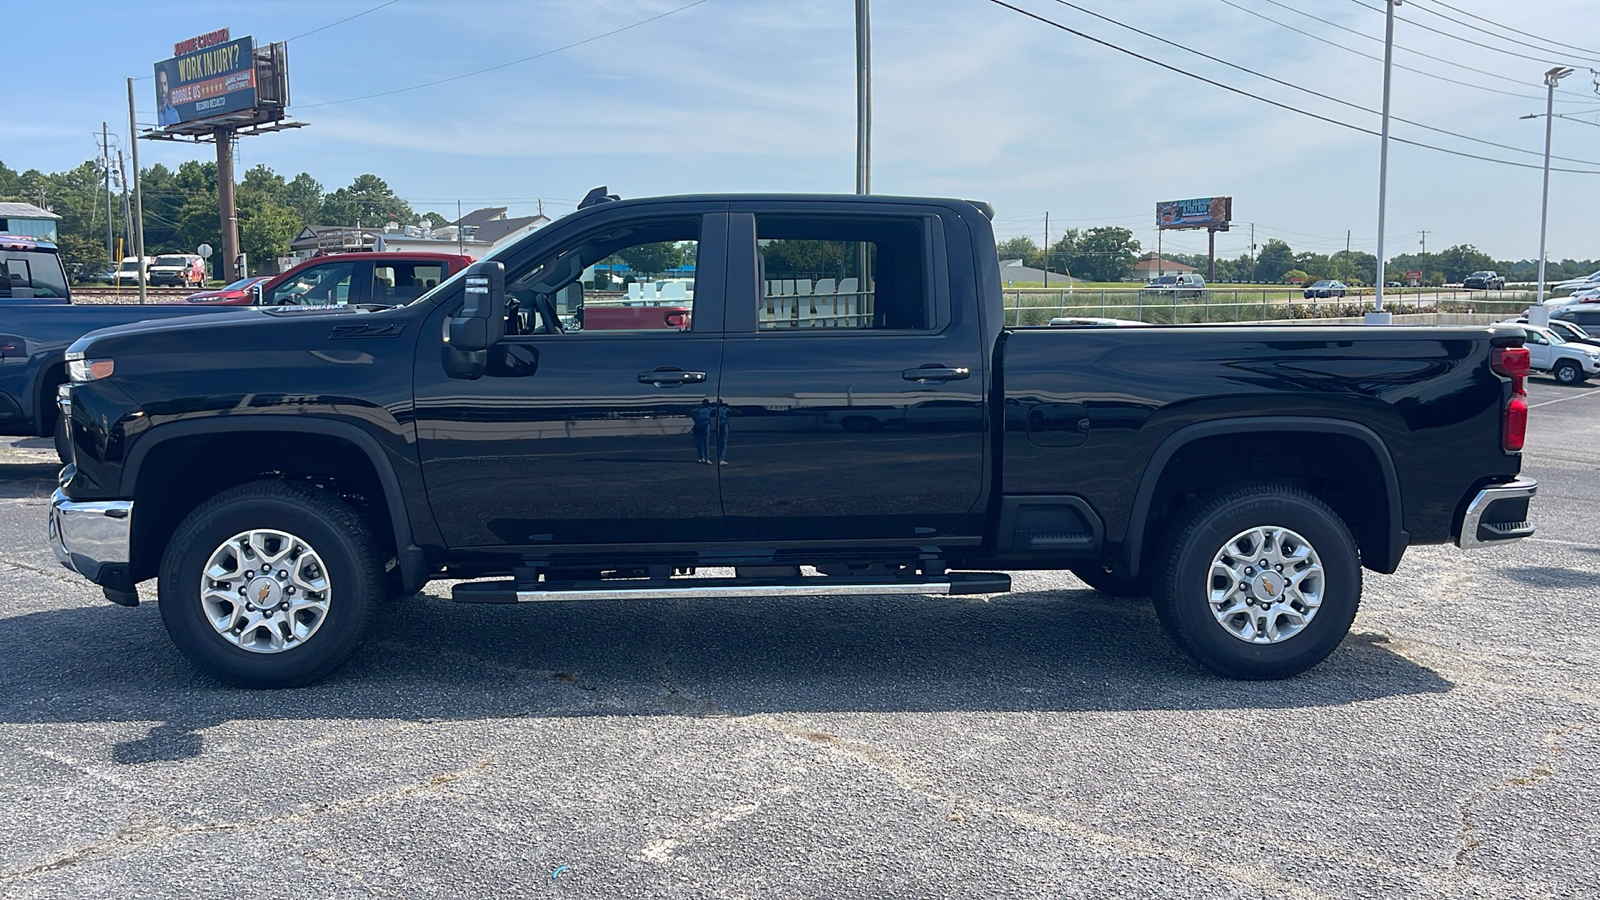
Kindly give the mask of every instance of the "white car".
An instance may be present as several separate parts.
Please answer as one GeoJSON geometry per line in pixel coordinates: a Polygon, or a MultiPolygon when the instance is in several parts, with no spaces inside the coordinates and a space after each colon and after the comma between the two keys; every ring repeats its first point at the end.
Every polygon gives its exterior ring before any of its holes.
{"type": "MultiPolygon", "coordinates": [[[[1569,343],[1575,342],[1600,345],[1600,340],[1575,323],[1551,317],[1546,327],[1553,331],[1569,343]]],[[[1524,316],[1511,320],[1507,320],[1501,324],[1509,324],[1528,325],[1529,319],[1524,316]]]]}
{"type": "Polygon", "coordinates": [[[1565,307],[1585,303],[1600,303],[1600,284],[1576,291],[1568,296],[1559,298],[1553,297],[1548,298],[1544,301],[1544,305],[1552,309],[1565,307]]]}
{"type": "Polygon", "coordinates": [[[1589,275],[1574,279],[1571,279],[1551,285],[1549,289],[1556,290],[1579,289],[1600,286],[1600,270],[1589,275]]]}
{"type": "Polygon", "coordinates": [[[1567,341],[1550,328],[1528,325],[1523,325],[1526,336],[1526,346],[1530,353],[1531,368],[1536,371],[1548,373],[1561,384],[1574,385],[1600,373],[1600,345],[1567,341]]]}

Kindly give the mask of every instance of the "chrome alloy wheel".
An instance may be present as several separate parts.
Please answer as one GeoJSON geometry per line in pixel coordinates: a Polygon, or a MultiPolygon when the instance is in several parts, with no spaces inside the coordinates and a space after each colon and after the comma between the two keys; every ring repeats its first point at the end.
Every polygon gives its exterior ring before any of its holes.
{"type": "Polygon", "coordinates": [[[1299,534],[1284,527],[1267,525],[1249,529],[1233,537],[1218,550],[1209,569],[1208,597],[1212,613],[1220,625],[1237,639],[1256,644],[1275,644],[1295,637],[1313,620],[1322,602],[1325,572],[1320,559],[1312,545],[1299,534]]]}
{"type": "Polygon", "coordinates": [[[278,653],[301,646],[325,622],[332,593],[326,567],[314,549],[302,539],[282,531],[262,529],[240,533],[225,541],[212,553],[202,575],[200,601],[204,615],[219,635],[243,650],[260,653],[278,653]]]}

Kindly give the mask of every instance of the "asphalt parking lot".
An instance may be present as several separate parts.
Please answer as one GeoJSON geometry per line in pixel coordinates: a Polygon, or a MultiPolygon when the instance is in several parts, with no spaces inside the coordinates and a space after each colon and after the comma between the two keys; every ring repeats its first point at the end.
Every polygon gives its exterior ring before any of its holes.
{"type": "Polygon", "coordinates": [[[395,603],[362,653],[328,682],[301,691],[232,691],[195,673],[169,643],[154,604],[121,609],[58,566],[44,544],[44,516],[56,469],[47,441],[4,439],[0,452],[0,892],[8,897],[574,896],[1504,898],[1600,895],[1600,387],[1535,382],[1526,470],[1540,480],[1537,538],[1469,556],[1451,547],[1413,548],[1396,576],[1371,575],[1352,635],[1328,662],[1293,681],[1243,684],[1207,676],[1168,643],[1147,603],[1106,600],[1067,574],[1019,574],[1014,594],[993,597],[621,603],[514,608],[454,606],[441,590],[395,603]]]}

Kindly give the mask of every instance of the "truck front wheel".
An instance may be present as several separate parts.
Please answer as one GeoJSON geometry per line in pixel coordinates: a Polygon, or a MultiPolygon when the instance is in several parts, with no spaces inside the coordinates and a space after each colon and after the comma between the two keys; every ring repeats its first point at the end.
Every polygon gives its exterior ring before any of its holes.
{"type": "Polygon", "coordinates": [[[1255,484],[1222,491],[1197,500],[1171,533],[1156,574],[1155,609],[1172,639],[1204,666],[1226,677],[1254,680],[1286,678],[1304,672],[1326,658],[1346,636],[1357,611],[1363,581],[1358,548],[1345,523],[1324,503],[1304,490],[1269,484],[1255,484]]]}
{"type": "Polygon", "coordinates": [[[364,636],[386,589],[378,545],[366,522],[338,498],[308,485],[260,480],[222,492],[195,509],[175,531],[164,553],[159,574],[160,612],[170,636],[189,661],[216,678],[242,688],[299,687],[325,678],[348,658],[364,636]]]}
{"type": "Polygon", "coordinates": [[[1586,377],[1579,365],[1572,361],[1567,360],[1557,363],[1552,374],[1556,381],[1564,385],[1574,385],[1583,381],[1586,377]]]}

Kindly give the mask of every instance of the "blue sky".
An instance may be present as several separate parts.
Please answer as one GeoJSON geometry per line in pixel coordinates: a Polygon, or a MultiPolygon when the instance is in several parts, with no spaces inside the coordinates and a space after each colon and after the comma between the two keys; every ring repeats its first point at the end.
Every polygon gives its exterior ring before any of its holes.
{"type": "MultiPolygon", "coordinates": [[[[262,162],[287,175],[309,170],[330,191],[366,171],[380,175],[421,211],[499,205],[558,214],[599,183],[625,196],[701,191],[850,191],[854,175],[854,0],[712,0],[611,37],[478,76],[373,99],[335,102],[450,77],[560,47],[675,9],[691,0],[400,0],[378,11],[291,41],[292,114],[309,128],[241,141],[239,169],[262,162]]],[[[1279,236],[1298,250],[1334,251],[1375,248],[1378,139],[1286,112],[1099,47],[984,0],[876,0],[873,5],[875,83],[874,192],[974,197],[995,203],[1001,237],[1061,228],[1123,224],[1153,250],[1155,201],[1232,194],[1237,230],[1217,236],[1219,256],[1243,253],[1254,221],[1258,243],[1279,236]]],[[[0,78],[30,87],[5,98],[0,159],[14,168],[63,169],[93,156],[100,121],[126,133],[126,76],[146,76],[177,40],[222,27],[264,42],[291,38],[377,6],[381,0],[259,0],[249,3],[68,1],[11,5],[0,78]]],[[[1519,59],[1399,23],[1397,63],[1522,96],[1511,97],[1397,70],[1393,109],[1397,116],[1530,151],[1542,151],[1543,122],[1517,117],[1543,111],[1541,76],[1551,59],[1585,66],[1565,82],[1557,107],[1594,123],[1600,103],[1588,65],[1600,67],[1591,0],[1548,0],[1535,4],[1448,0],[1453,7],[1586,48],[1559,58],[1429,16],[1425,9],[1465,18],[1429,0],[1413,0],[1400,14],[1535,59],[1519,59]],[[1429,53],[1475,71],[1414,55],[1429,53]]],[[[1247,14],[1239,6],[1374,55],[1382,54],[1378,0],[1073,0],[1082,6],[1266,74],[1369,108],[1381,103],[1381,65],[1247,14]],[[1284,7],[1310,12],[1359,34],[1307,19],[1284,7]]],[[[1390,159],[1389,255],[1416,250],[1424,228],[1430,251],[1467,241],[1502,259],[1537,255],[1540,173],[1395,144],[1390,159]]],[[[1177,66],[1329,117],[1377,128],[1377,117],[1276,85],[1126,32],[1050,0],[1011,0],[1022,7],[1177,66]]],[[[1556,173],[1551,179],[1551,257],[1600,257],[1600,175],[1556,173]]],[[[1600,127],[1558,118],[1554,152],[1598,164],[1559,164],[1600,170],[1600,127]]],[[[1398,124],[1395,135],[1538,166],[1538,154],[1484,146],[1398,124]]],[[[211,148],[143,142],[142,163],[206,159],[211,148]]],[[[1169,235],[1166,249],[1201,253],[1204,234],[1169,235]]],[[[154,122],[153,87],[137,81],[140,122],[154,122]]]]}

